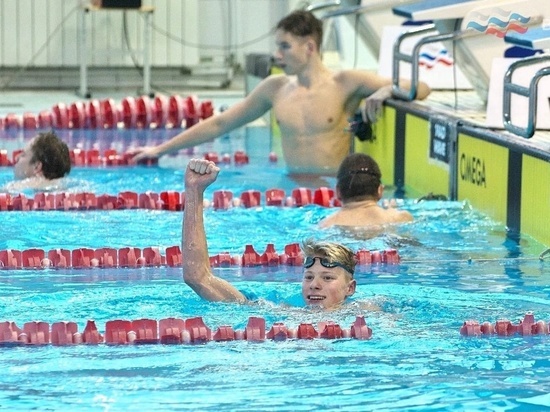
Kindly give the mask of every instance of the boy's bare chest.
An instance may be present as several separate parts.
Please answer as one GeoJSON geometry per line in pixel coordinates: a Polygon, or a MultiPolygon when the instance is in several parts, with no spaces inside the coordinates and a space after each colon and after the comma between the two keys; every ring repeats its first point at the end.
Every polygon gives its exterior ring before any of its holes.
{"type": "Polygon", "coordinates": [[[276,100],[273,105],[275,116],[279,119],[285,118],[288,119],[300,119],[304,121],[317,123],[334,122],[338,121],[344,113],[346,96],[344,95],[343,91],[333,86],[322,87],[312,91],[300,89],[295,89],[279,93],[276,100]]]}

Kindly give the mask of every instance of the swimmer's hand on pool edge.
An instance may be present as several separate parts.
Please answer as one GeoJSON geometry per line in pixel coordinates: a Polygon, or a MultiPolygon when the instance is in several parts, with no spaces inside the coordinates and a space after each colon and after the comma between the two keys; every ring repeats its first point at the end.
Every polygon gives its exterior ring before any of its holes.
{"type": "MultiPolygon", "coordinates": [[[[385,100],[395,97],[393,91],[393,84],[388,85],[379,87],[376,91],[368,96],[365,100],[364,107],[362,111],[363,121],[366,122],[370,121],[373,124],[381,117],[385,100]]],[[[416,100],[423,100],[430,94],[431,90],[428,84],[422,81],[418,83],[418,87],[416,95],[416,100]]],[[[411,88],[411,80],[399,80],[399,87],[408,90],[411,88]]]]}
{"type": "Polygon", "coordinates": [[[384,101],[391,97],[392,97],[392,86],[385,86],[380,88],[375,92],[373,93],[367,98],[365,100],[364,108],[362,112],[363,121],[366,122],[375,123],[381,115],[383,108],[384,101]]]}

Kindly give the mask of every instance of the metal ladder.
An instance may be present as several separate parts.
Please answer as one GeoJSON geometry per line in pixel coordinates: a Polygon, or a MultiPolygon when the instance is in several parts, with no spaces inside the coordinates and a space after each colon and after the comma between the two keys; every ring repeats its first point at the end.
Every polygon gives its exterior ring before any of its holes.
{"type": "Polygon", "coordinates": [[[537,113],[537,106],[538,84],[541,78],[550,74],[550,55],[546,54],[522,59],[510,65],[504,77],[503,104],[503,119],[505,129],[515,134],[525,138],[531,138],[535,132],[537,113]],[[513,124],[512,119],[511,106],[512,94],[516,94],[528,98],[528,115],[527,126],[524,128],[513,124]],[[512,78],[515,71],[519,68],[543,62],[548,62],[548,66],[538,70],[530,82],[529,87],[521,86],[512,82],[512,78]]]}

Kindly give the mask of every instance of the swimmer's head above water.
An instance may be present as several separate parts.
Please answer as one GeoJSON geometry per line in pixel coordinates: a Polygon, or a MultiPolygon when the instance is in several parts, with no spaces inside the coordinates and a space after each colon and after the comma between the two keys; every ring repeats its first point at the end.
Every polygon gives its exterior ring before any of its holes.
{"type": "MultiPolygon", "coordinates": [[[[186,283],[200,296],[208,301],[246,302],[246,296],[227,281],[213,274],[210,264],[204,227],[203,212],[204,190],[215,181],[220,170],[213,162],[203,159],[191,159],[185,174],[185,198],[182,245],[183,261],[183,276],[186,283]]],[[[326,242],[319,242],[308,239],[301,244],[304,256],[304,269],[302,283],[302,295],[305,303],[310,306],[320,307],[324,309],[334,309],[341,305],[347,298],[355,293],[356,282],[353,277],[356,263],[355,255],[351,249],[338,243],[326,242]]]]}
{"type": "Polygon", "coordinates": [[[71,164],[69,150],[66,144],[58,138],[56,134],[51,131],[46,133],[40,133],[28,143],[18,157],[14,169],[14,175],[15,179],[20,180],[36,177],[51,180],[61,178],[68,174],[71,169],[71,164]]]}
{"type": "Polygon", "coordinates": [[[302,294],[304,301],[307,305],[321,306],[326,309],[338,307],[350,296],[355,293],[356,285],[354,274],[356,263],[354,252],[346,246],[337,243],[327,242],[318,242],[308,239],[301,244],[304,255],[304,270],[302,284],[302,294]]]}

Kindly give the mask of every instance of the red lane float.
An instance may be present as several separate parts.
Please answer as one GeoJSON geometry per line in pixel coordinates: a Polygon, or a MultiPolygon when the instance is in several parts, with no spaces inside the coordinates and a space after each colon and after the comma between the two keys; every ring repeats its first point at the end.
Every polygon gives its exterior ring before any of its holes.
{"type": "Polygon", "coordinates": [[[213,197],[212,206],[213,204],[214,209],[228,209],[231,207],[233,198],[233,194],[231,191],[219,190],[214,192],[213,197]]]}
{"type": "MultiPolygon", "coordinates": [[[[119,153],[114,149],[106,149],[102,156],[97,149],[84,149],[76,148],[70,150],[70,157],[72,165],[77,166],[126,166],[135,164],[131,160],[133,156],[128,153],[119,153]],[[116,157],[116,161],[111,160],[116,157]],[[93,161],[88,160],[93,159],[93,161]]],[[[84,114],[82,118],[76,117],[70,122],[84,122],[92,127],[98,126],[100,123],[104,123],[108,128],[109,120],[104,120],[102,115],[94,115],[89,117],[84,114]]],[[[204,154],[205,159],[218,163],[222,162],[227,164],[231,163],[232,156],[228,153],[223,154],[221,159],[217,152],[209,152],[204,154]]],[[[249,156],[243,151],[236,151],[233,155],[233,160],[236,165],[243,165],[249,163],[249,156]]],[[[37,130],[36,118],[25,118],[25,124],[30,125],[24,129],[37,130]]],[[[147,159],[147,161],[141,161],[137,164],[150,165],[154,165],[158,164],[158,159],[147,159]]],[[[148,115],[136,118],[135,122],[149,122],[148,115]]],[[[44,114],[40,124],[51,124],[44,114]]],[[[324,197],[333,198],[333,192],[330,192],[324,197]]],[[[12,157],[23,150],[19,149],[12,153],[12,157]]],[[[129,123],[135,119],[126,118],[129,123]]],[[[2,166],[11,166],[11,164],[7,165],[0,164],[2,166]]],[[[316,197],[321,194],[315,194],[316,197]]]]}
{"type": "MultiPolygon", "coordinates": [[[[77,166],[87,166],[91,167],[104,166],[126,166],[135,164],[131,160],[133,156],[128,153],[119,153],[114,149],[106,149],[102,156],[97,149],[84,149],[76,148],[70,150],[70,157],[72,165],[77,166]],[[116,162],[112,160],[116,158],[116,162]],[[88,160],[93,158],[93,161],[88,160]]],[[[244,151],[236,151],[233,156],[235,165],[249,164],[249,157],[244,151]]],[[[204,159],[219,163],[220,159],[218,154],[213,152],[204,153],[204,159]]],[[[158,159],[149,159],[146,161],[141,161],[137,164],[152,165],[158,164],[158,159]]],[[[231,155],[226,153],[222,156],[221,161],[225,163],[231,163],[231,155]]],[[[15,155],[23,150],[19,149],[12,153],[13,158],[15,155]]],[[[147,121],[147,119],[139,119],[136,121],[147,121]]],[[[95,121],[101,121],[96,116],[95,121]]]]}
{"type": "Polygon", "coordinates": [[[234,160],[235,164],[239,165],[248,164],[249,162],[249,158],[247,154],[243,151],[236,151],[234,154],[234,160]]]}
{"type": "Polygon", "coordinates": [[[119,112],[113,99],[105,99],[100,102],[100,114],[102,121],[103,119],[103,124],[98,124],[98,128],[99,127],[107,129],[113,129],[117,127],[119,120],[119,112]]]}
{"type": "Polygon", "coordinates": [[[211,101],[207,100],[200,103],[200,117],[201,119],[205,119],[210,117],[214,115],[214,110],[213,105],[211,101]]]}
{"type": "Polygon", "coordinates": [[[466,336],[497,335],[500,336],[509,336],[520,335],[524,336],[537,335],[545,335],[549,334],[549,325],[543,320],[535,321],[534,314],[529,311],[518,324],[513,324],[509,319],[499,319],[493,324],[484,321],[481,325],[478,321],[472,320],[465,321],[460,329],[461,335],[466,336]]]}
{"type": "Polygon", "coordinates": [[[154,123],[160,128],[164,127],[168,124],[169,114],[169,100],[166,96],[160,95],[155,97],[153,103],[153,107],[154,123]]]}
{"type": "Polygon", "coordinates": [[[268,189],[266,192],[266,204],[270,206],[283,206],[285,203],[286,195],[283,189],[268,189]]]}
{"type": "Polygon", "coordinates": [[[260,206],[261,202],[261,195],[260,191],[256,190],[248,190],[246,191],[241,193],[240,197],[240,201],[239,204],[247,208],[255,207],[260,206]]]}
{"type": "Polygon", "coordinates": [[[23,129],[30,130],[37,129],[38,124],[38,120],[36,114],[27,112],[23,114],[23,129]]]}
{"type": "Polygon", "coordinates": [[[55,322],[50,326],[47,322],[34,321],[25,323],[21,329],[13,322],[5,321],[0,323],[0,346],[43,345],[51,344],[58,346],[81,344],[96,345],[102,343],[111,345],[146,344],[205,344],[211,341],[221,342],[225,341],[244,340],[252,342],[263,342],[267,340],[282,341],[289,339],[348,339],[367,340],[372,338],[372,329],[367,325],[363,316],[357,316],[348,330],[331,321],[325,321],[315,325],[311,323],[302,323],[295,329],[286,327],[283,322],[276,322],[267,330],[265,319],[260,317],[250,317],[244,330],[237,330],[227,325],[222,325],[213,330],[206,325],[201,316],[187,319],[167,318],[159,321],[151,319],[123,320],[111,320],[106,322],[104,334],[101,334],[93,320],[88,320],[83,331],[79,332],[76,322],[55,322]]]}
{"type": "Polygon", "coordinates": [[[191,95],[184,99],[182,107],[183,107],[183,116],[185,120],[187,129],[191,127],[199,122],[201,116],[199,102],[197,96],[191,95]]]}
{"type": "Polygon", "coordinates": [[[8,113],[4,119],[4,123],[3,121],[5,131],[6,130],[11,130],[15,129],[17,130],[21,128],[21,122],[22,122],[21,118],[17,115],[13,113],[8,113]]]}
{"type": "Polygon", "coordinates": [[[38,117],[38,123],[37,128],[42,129],[48,129],[52,127],[53,121],[53,116],[50,110],[44,110],[39,112],[38,117]]]}
{"type": "Polygon", "coordinates": [[[137,124],[137,116],[138,114],[136,100],[130,96],[125,98],[121,102],[121,107],[122,121],[125,128],[136,128],[137,124]]]}
{"type": "Polygon", "coordinates": [[[137,99],[136,104],[136,112],[137,110],[136,118],[136,124],[138,128],[149,128],[154,119],[153,104],[148,96],[142,96],[137,99]]]}
{"type": "Polygon", "coordinates": [[[0,152],[0,166],[13,166],[13,164],[9,159],[7,150],[1,149],[0,152]]]}
{"type": "Polygon", "coordinates": [[[307,205],[312,203],[312,194],[310,189],[306,188],[297,188],[292,190],[292,193],[293,205],[299,207],[307,205]]]}
{"type": "MultiPolygon", "coordinates": [[[[179,245],[175,245],[166,248],[163,254],[158,247],[147,247],[143,249],[132,247],[127,247],[118,249],[105,247],[96,249],[86,248],[70,249],[53,249],[48,251],[34,248],[21,251],[13,249],[0,250],[0,269],[72,268],[128,268],[165,266],[174,267],[182,267],[182,253],[179,245]]],[[[303,255],[298,243],[285,245],[283,252],[278,253],[273,244],[268,244],[263,253],[258,253],[252,245],[245,245],[243,255],[232,255],[228,252],[223,252],[209,257],[211,266],[215,268],[220,267],[240,266],[245,267],[272,266],[284,265],[289,266],[301,266],[303,262],[303,255]]],[[[378,251],[372,251],[361,249],[355,252],[357,264],[362,266],[382,264],[393,265],[400,263],[400,257],[397,251],[393,249],[378,251]]]]}
{"type": "Polygon", "coordinates": [[[173,95],[169,98],[168,121],[173,127],[177,128],[181,127],[183,120],[184,116],[183,101],[183,97],[178,95],[173,95]]]}
{"type": "Polygon", "coordinates": [[[176,95],[170,97],[164,96],[157,96],[152,102],[147,95],[136,98],[130,96],[123,98],[118,107],[112,99],[106,99],[102,101],[94,100],[87,102],[78,101],[67,104],[61,102],[55,105],[49,110],[42,111],[38,114],[27,112],[22,115],[8,113],[4,118],[0,118],[0,128],[7,130],[16,130],[20,129],[29,130],[56,128],[60,129],[105,128],[150,128],[181,127],[184,119],[186,127],[190,127],[202,120],[214,115],[214,109],[211,101],[200,102],[196,96],[184,97],[176,95]]]}
{"type": "MultiPolygon", "coordinates": [[[[36,192],[33,198],[29,198],[23,193],[13,195],[9,193],[0,193],[0,211],[43,211],[54,210],[61,211],[143,209],[175,211],[183,211],[185,201],[185,192],[171,191],[165,191],[158,194],[153,192],[138,193],[126,190],[115,195],[97,195],[89,192],[71,193],[62,192],[52,193],[36,192]]],[[[311,189],[304,188],[294,189],[288,199],[283,189],[268,189],[265,193],[265,205],[270,206],[280,206],[299,207],[312,204],[324,207],[337,206],[337,199],[328,197],[335,191],[325,187],[314,190],[311,198],[311,189]]],[[[225,210],[235,207],[242,207],[247,208],[262,206],[262,196],[259,190],[248,190],[237,196],[230,191],[219,190],[214,192],[212,201],[205,199],[205,206],[225,210]]],[[[114,153],[108,156],[106,160],[101,158],[96,150],[84,152],[75,149],[70,155],[74,164],[105,162],[112,164],[125,161],[114,153]]],[[[0,165],[11,164],[7,155],[0,150],[0,165]]]]}
{"type": "Polygon", "coordinates": [[[69,111],[66,105],[61,102],[52,107],[52,113],[53,117],[52,126],[59,129],[65,129],[69,128],[69,111]]]}
{"type": "Polygon", "coordinates": [[[102,128],[104,127],[104,123],[101,111],[101,105],[100,101],[96,99],[91,99],[88,103],[86,107],[87,127],[93,129],[102,128]]]}
{"type": "Polygon", "coordinates": [[[88,117],[86,113],[86,104],[82,102],[73,102],[69,107],[69,127],[75,129],[80,129],[88,127],[88,117]]]}

